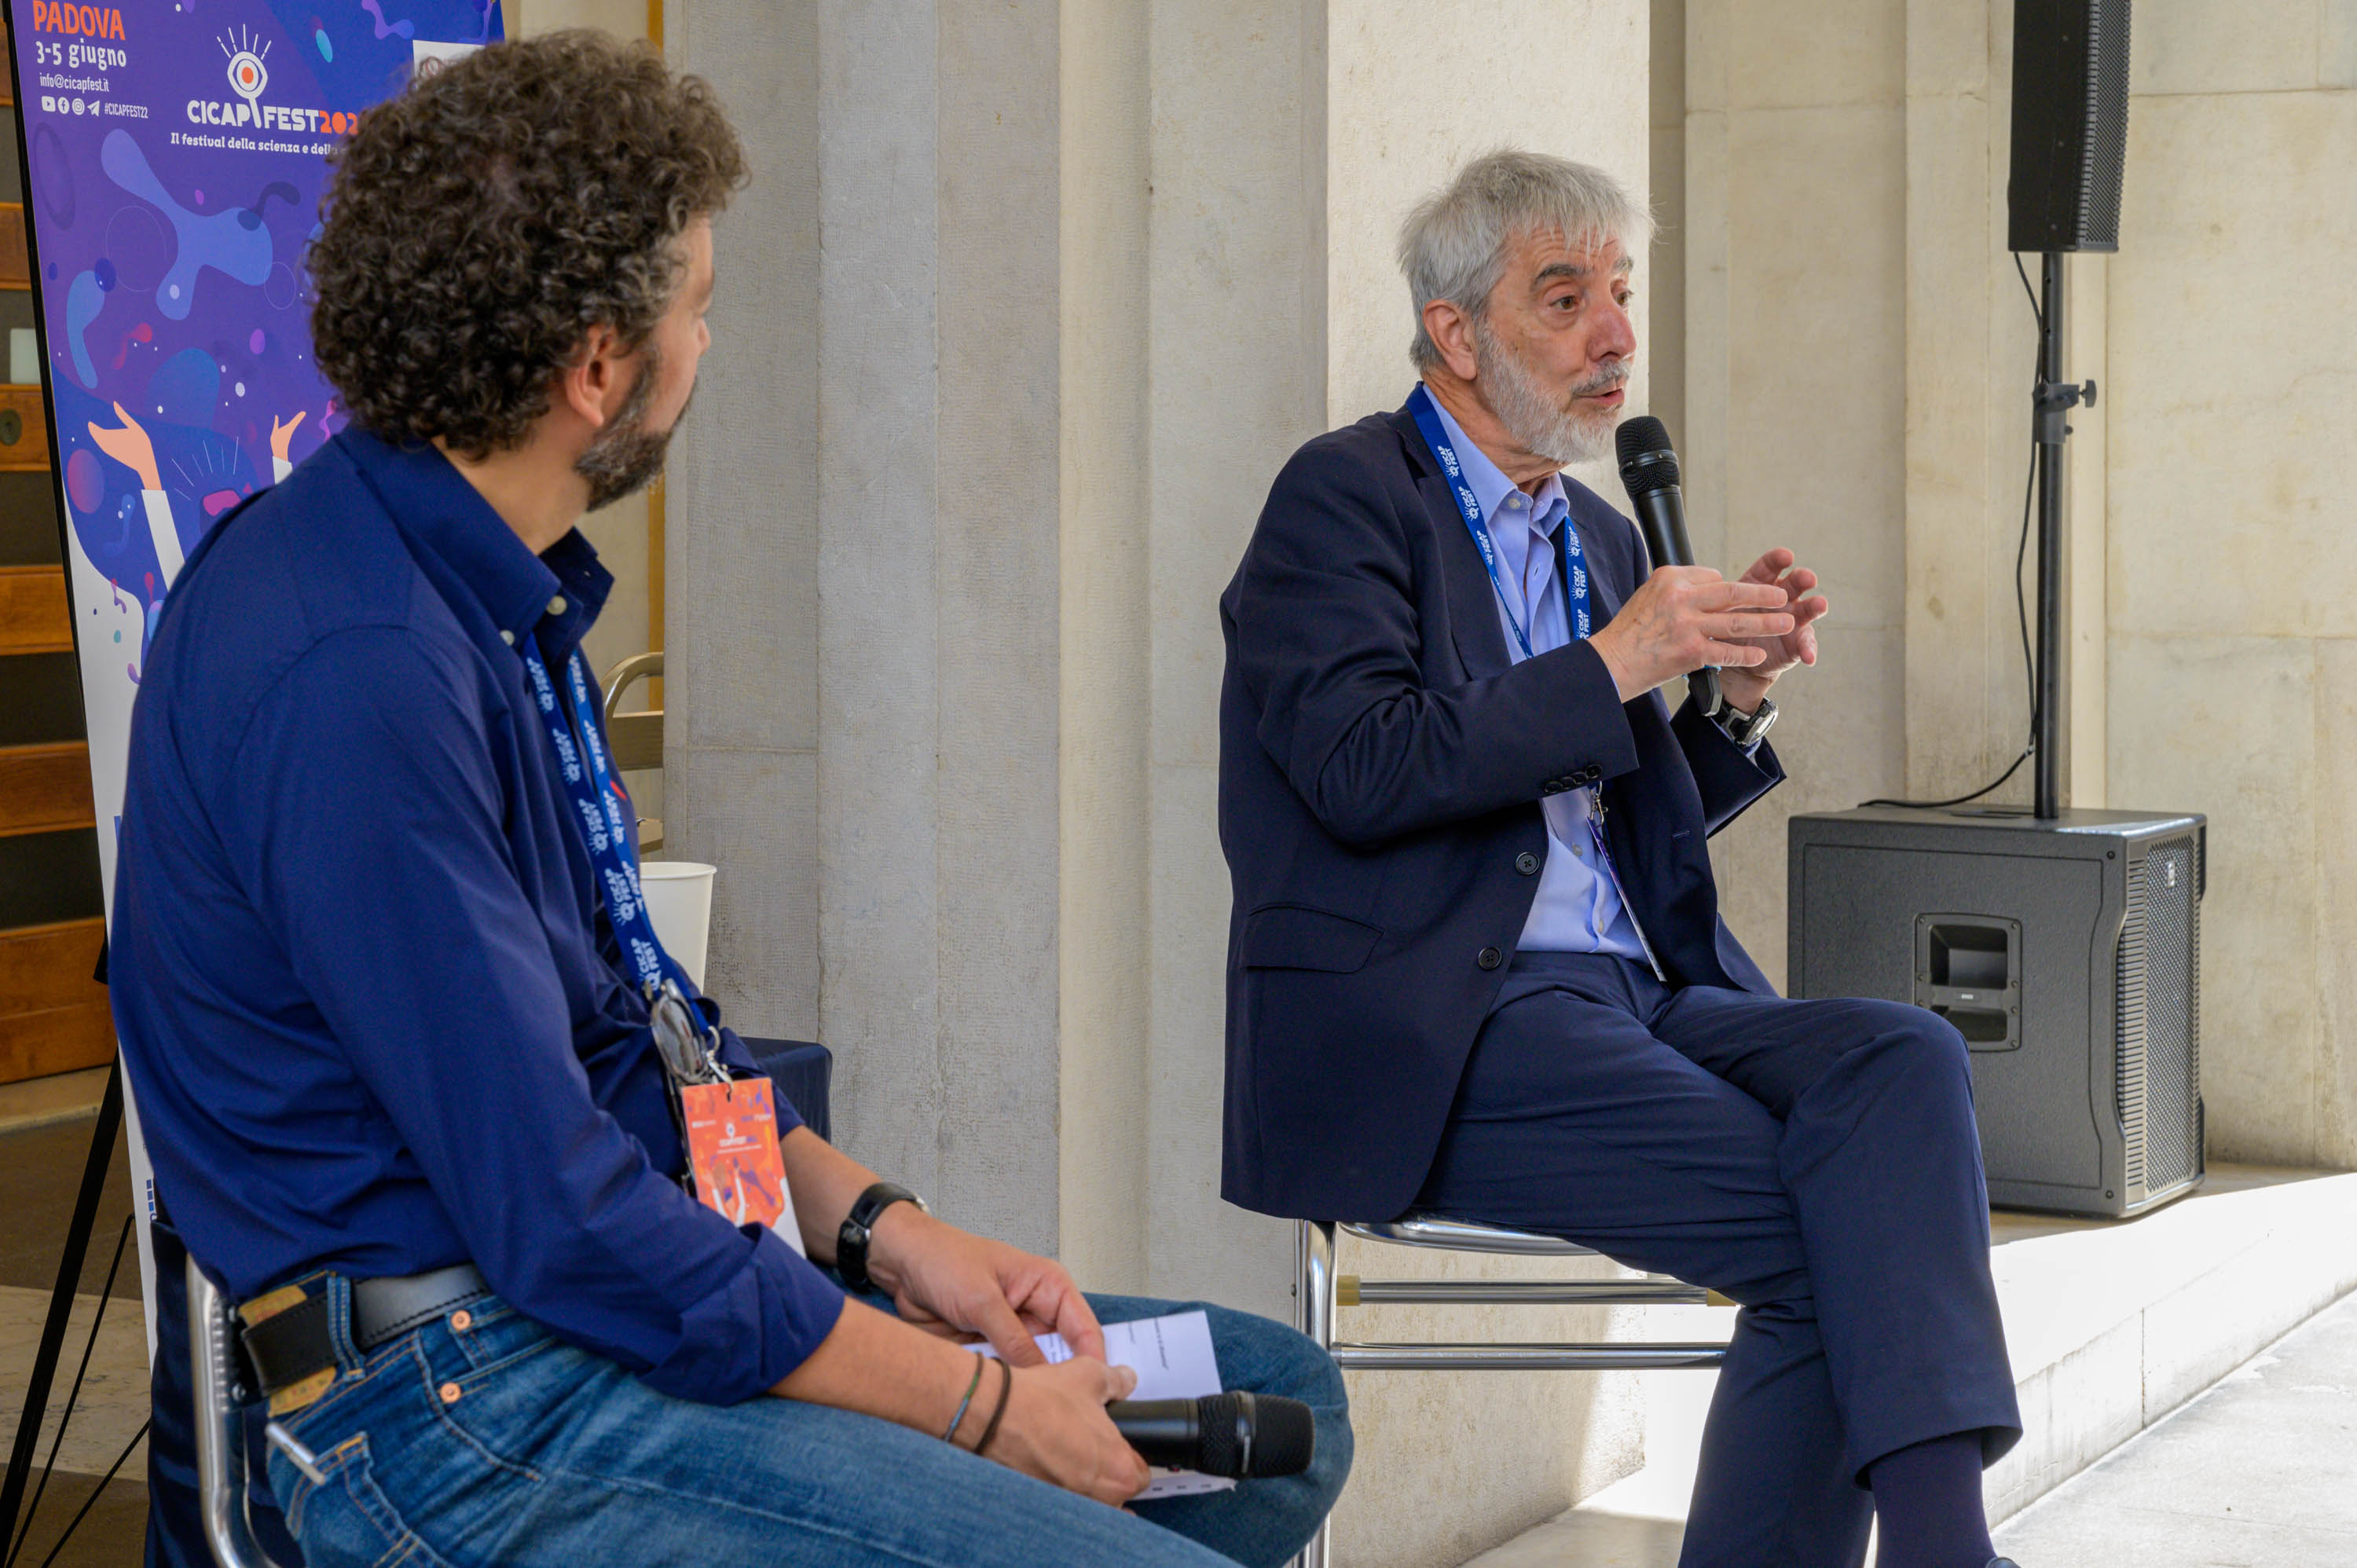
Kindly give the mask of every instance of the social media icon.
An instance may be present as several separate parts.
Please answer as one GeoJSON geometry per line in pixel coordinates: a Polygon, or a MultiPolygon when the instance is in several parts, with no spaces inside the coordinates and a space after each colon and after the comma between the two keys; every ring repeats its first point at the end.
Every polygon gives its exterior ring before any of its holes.
{"type": "Polygon", "coordinates": [[[53,95],[44,95],[40,100],[41,109],[46,113],[54,113],[56,109],[56,101],[53,95]]]}

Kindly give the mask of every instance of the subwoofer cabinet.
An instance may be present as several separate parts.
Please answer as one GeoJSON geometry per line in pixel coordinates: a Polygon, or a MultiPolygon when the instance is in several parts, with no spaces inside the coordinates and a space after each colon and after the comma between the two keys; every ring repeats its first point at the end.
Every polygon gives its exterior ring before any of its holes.
{"type": "Polygon", "coordinates": [[[2051,822],[1997,808],[1932,811],[1863,808],[1792,817],[1789,831],[1789,988],[1793,997],[1874,997],[1923,1005],[1952,1022],[1967,1040],[1991,1202],[2002,1207],[2105,1217],[2132,1216],[2196,1189],[2205,1173],[2200,1070],[2199,909],[2206,875],[2206,819],[2197,814],[2067,810],[2051,822]]]}

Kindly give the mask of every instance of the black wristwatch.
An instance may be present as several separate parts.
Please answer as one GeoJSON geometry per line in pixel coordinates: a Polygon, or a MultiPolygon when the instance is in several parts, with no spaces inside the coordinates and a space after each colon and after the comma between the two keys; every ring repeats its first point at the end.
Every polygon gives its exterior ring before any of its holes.
{"type": "Polygon", "coordinates": [[[1749,753],[1755,750],[1775,723],[1778,712],[1773,703],[1763,696],[1755,711],[1748,715],[1742,714],[1723,700],[1712,718],[1731,741],[1749,753]]]}
{"type": "Polygon", "coordinates": [[[838,1232],[835,1266],[845,1285],[857,1292],[870,1289],[873,1283],[867,1270],[868,1251],[876,1223],[883,1211],[894,1203],[908,1201],[921,1212],[930,1212],[924,1200],[909,1189],[889,1182],[877,1182],[862,1192],[853,1204],[838,1232]]]}

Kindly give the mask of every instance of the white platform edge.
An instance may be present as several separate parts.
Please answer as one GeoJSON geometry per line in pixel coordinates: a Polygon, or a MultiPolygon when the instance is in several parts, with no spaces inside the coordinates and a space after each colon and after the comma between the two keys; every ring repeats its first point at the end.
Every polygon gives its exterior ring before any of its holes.
{"type": "MultiPolygon", "coordinates": [[[[2083,1221],[2008,1214],[1996,1216],[1993,1262],[2025,1425],[2023,1441],[1986,1474],[1985,1488],[1992,1523],[2008,1518],[2211,1386],[2288,1331],[2357,1287],[2357,1174],[2216,1165],[2203,1191],[2131,1222],[2083,1221]]],[[[1648,1466],[1549,1522],[1472,1561],[1466,1568],[1512,1568],[1574,1562],[1666,1568],[1674,1563],[1712,1376],[1647,1373],[1648,1466]]],[[[1674,1308],[1646,1312],[1645,1337],[1674,1339],[1725,1335],[1734,1315],[1724,1309],[1674,1308]]]]}

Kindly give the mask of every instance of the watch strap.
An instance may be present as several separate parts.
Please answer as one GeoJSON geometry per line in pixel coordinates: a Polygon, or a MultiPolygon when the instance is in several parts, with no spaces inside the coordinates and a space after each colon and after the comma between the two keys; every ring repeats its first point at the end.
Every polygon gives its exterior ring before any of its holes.
{"type": "Polygon", "coordinates": [[[1777,712],[1772,701],[1763,696],[1756,709],[1749,715],[1738,713],[1730,704],[1723,703],[1712,718],[1733,743],[1749,752],[1763,739],[1775,722],[1777,712]]]}
{"type": "Polygon", "coordinates": [[[874,1284],[867,1269],[868,1252],[875,1225],[884,1211],[894,1203],[911,1202],[920,1211],[927,1211],[923,1199],[910,1190],[895,1183],[875,1182],[856,1197],[838,1231],[835,1267],[846,1286],[855,1291],[866,1291],[874,1284]]]}

